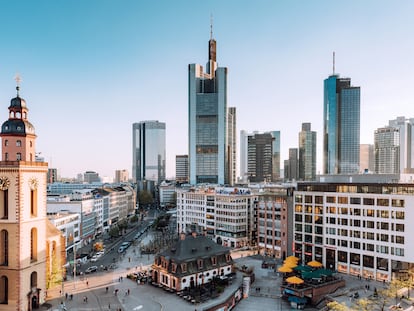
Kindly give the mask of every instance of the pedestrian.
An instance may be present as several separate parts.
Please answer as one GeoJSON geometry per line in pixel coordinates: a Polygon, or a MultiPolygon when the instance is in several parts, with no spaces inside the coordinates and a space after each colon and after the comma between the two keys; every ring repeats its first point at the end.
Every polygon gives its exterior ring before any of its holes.
{"type": "Polygon", "coordinates": [[[108,287],[104,288],[106,289],[106,293],[108,293],[108,287]]]}
{"type": "Polygon", "coordinates": [[[111,309],[110,303],[108,303],[108,309],[111,309]]]}
{"type": "Polygon", "coordinates": [[[89,284],[87,280],[86,283],[86,284],[88,288],[88,284],[89,284]]]}
{"type": "Polygon", "coordinates": [[[65,296],[66,301],[68,298],[68,293],[66,291],[65,296]]]}
{"type": "Polygon", "coordinates": [[[62,296],[62,292],[63,291],[59,290],[59,296],[62,296]]]}
{"type": "Polygon", "coordinates": [[[70,294],[70,300],[73,300],[73,294],[70,294]]]}
{"type": "Polygon", "coordinates": [[[130,294],[130,289],[128,287],[127,292],[129,296],[130,294]]]}

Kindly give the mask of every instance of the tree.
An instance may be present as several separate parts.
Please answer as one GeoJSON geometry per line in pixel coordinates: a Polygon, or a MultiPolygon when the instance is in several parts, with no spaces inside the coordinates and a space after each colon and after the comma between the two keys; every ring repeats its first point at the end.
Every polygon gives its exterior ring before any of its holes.
{"type": "Polygon", "coordinates": [[[117,226],[113,226],[109,231],[109,235],[112,237],[118,237],[119,235],[119,228],[117,226]]]}
{"type": "Polygon", "coordinates": [[[153,198],[151,193],[145,190],[141,190],[138,195],[139,204],[141,205],[145,205],[153,203],[153,198]]]}

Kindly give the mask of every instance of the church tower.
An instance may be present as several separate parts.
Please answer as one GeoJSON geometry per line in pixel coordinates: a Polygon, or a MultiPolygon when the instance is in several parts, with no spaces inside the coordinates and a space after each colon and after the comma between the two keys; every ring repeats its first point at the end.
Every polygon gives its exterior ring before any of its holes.
{"type": "Polygon", "coordinates": [[[12,99],[9,108],[8,119],[2,125],[0,134],[2,147],[0,166],[0,309],[6,311],[10,310],[17,311],[26,310],[30,311],[36,308],[44,301],[46,289],[46,251],[47,229],[46,204],[46,187],[47,163],[41,162],[35,162],[35,129],[28,119],[28,110],[25,100],[19,96],[19,78],[17,78],[17,96],[12,99]]]}

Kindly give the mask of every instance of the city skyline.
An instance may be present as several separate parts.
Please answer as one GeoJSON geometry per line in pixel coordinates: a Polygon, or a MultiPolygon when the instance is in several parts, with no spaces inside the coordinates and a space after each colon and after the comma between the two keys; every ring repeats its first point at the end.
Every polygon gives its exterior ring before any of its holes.
{"type": "MultiPolygon", "coordinates": [[[[3,22],[0,31],[5,47],[0,52],[0,102],[4,109],[16,94],[14,76],[18,71],[22,77],[20,94],[31,108],[30,115],[38,135],[37,150],[62,177],[73,177],[88,170],[96,171],[102,176],[115,176],[115,170],[126,169],[132,173],[131,125],[143,120],[157,120],[166,123],[167,160],[166,173],[168,178],[175,174],[175,155],[188,154],[188,65],[192,63],[204,64],[210,32],[210,20],[213,15],[213,36],[217,43],[217,64],[228,68],[228,106],[237,108],[237,139],[241,130],[248,132],[278,130],[281,134],[281,163],[288,158],[289,148],[298,148],[298,133],[302,123],[309,122],[317,133],[317,172],[322,172],[323,80],[333,72],[332,51],[336,52],[336,72],[343,77],[352,77],[352,85],[361,86],[361,144],[374,143],[374,131],[399,116],[412,117],[410,87],[413,83],[412,71],[414,46],[408,39],[414,24],[410,16],[414,5],[408,1],[399,1],[397,6],[386,1],[375,1],[338,3],[289,1],[249,3],[209,1],[203,3],[165,2],[160,3],[125,1],[122,6],[106,1],[58,3],[51,1],[36,3],[24,1],[17,3],[0,3],[0,17],[3,22]]],[[[240,141],[236,151],[240,154],[240,141]]]]}

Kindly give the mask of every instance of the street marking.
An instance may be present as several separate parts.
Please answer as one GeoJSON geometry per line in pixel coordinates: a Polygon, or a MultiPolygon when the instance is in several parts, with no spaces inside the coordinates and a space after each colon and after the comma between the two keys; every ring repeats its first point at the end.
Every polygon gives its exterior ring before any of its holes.
{"type": "Polygon", "coordinates": [[[144,307],[141,305],[139,306],[138,306],[133,309],[134,311],[142,309],[144,307]]]}

